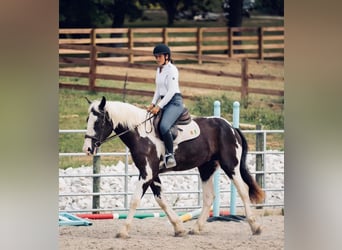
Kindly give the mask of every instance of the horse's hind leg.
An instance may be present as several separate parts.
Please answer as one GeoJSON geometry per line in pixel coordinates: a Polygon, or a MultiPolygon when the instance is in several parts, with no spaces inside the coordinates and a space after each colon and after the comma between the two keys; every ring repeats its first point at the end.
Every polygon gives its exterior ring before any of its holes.
{"type": "Polygon", "coordinates": [[[182,236],[186,234],[183,224],[179,217],[168,204],[165,200],[163,196],[161,186],[161,182],[159,177],[157,177],[151,184],[150,186],[153,192],[155,199],[159,205],[163,210],[167,216],[174,228],[175,236],[182,236]]]}
{"type": "Polygon", "coordinates": [[[233,180],[234,184],[237,189],[240,196],[244,204],[245,211],[247,220],[250,226],[251,230],[254,235],[256,235],[261,233],[261,227],[256,221],[256,219],[251,209],[251,205],[249,195],[249,189],[247,185],[243,180],[240,174],[239,167],[236,167],[235,174],[234,176],[233,174],[233,180]]]}
{"type": "Polygon", "coordinates": [[[203,229],[207,219],[208,219],[210,211],[210,209],[214,199],[213,180],[213,174],[208,180],[202,183],[203,193],[203,207],[201,213],[190,231],[189,234],[200,234],[200,233],[203,229]]]}
{"type": "Polygon", "coordinates": [[[122,227],[119,232],[116,236],[118,238],[128,238],[128,234],[133,220],[136,209],[139,205],[142,197],[146,191],[148,186],[149,186],[146,181],[141,178],[137,183],[136,186],[135,192],[134,192],[130,202],[130,208],[126,219],[123,226],[122,227]]]}
{"type": "MultiPolygon", "coordinates": [[[[234,153],[229,153],[229,151],[222,151],[220,155],[220,164],[221,168],[228,176],[233,182],[240,196],[245,208],[246,217],[249,225],[251,228],[253,234],[261,234],[261,226],[256,222],[256,218],[253,214],[251,207],[251,200],[249,194],[250,188],[246,182],[242,178],[241,174],[240,167],[246,168],[245,163],[242,158],[243,148],[239,144],[234,153]]],[[[248,175],[250,173],[245,173],[248,175]]]]}
{"type": "Polygon", "coordinates": [[[199,234],[203,229],[207,219],[208,219],[210,211],[214,198],[215,194],[214,193],[213,181],[214,173],[217,167],[217,163],[215,161],[211,161],[204,165],[199,168],[201,178],[202,182],[203,198],[203,207],[201,212],[197,220],[193,226],[189,233],[192,234],[199,234]]]}
{"type": "Polygon", "coordinates": [[[231,171],[229,171],[229,167],[222,162],[221,163],[221,167],[228,176],[232,179],[235,186],[241,198],[244,205],[246,217],[251,229],[252,233],[255,234],[260,234],[261,232],[261,227],[256,221],[256,219],[251,209],[251,204],[249,194],[249,189],[248,185],[244,182],[241,176],[239,166],[240,168],[240,163],[238,160],[238,164],[234,167],[234,173],[231,171]]]}

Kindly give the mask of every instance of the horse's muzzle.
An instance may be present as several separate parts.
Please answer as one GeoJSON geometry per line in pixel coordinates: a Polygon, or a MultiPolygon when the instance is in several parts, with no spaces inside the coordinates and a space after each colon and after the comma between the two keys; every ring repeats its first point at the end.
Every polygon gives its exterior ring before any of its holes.
{"type": "Polygon", "coordinates": [[[88,147],[87,151],[86,149],[86,154],[89,155],[95,155],[97,153],[98,147],[94,147],[92,148],[88,147]]]}
{"type": "Polygon", "coordinates": [[[92,140],[87,138],[88,139],[85,139],[83,147],[83,152],[84,152],[88,155],[92,155],[96,153],[97,150],[95,145],[92,144],[92,140]]]}
{"type": "Polygon", "coordinates": [[[86,154],[89,155],[93,154],[94,149],[93,151],[89,146],[87,150],[86,149],[86,154]]]}
{"type": "Polygon", "coordinates": [[[89,147],[88,146],[87,155],[96,155],[98,150],[98,146],[97,148],[96,146],[91,148],[89,147]]]}

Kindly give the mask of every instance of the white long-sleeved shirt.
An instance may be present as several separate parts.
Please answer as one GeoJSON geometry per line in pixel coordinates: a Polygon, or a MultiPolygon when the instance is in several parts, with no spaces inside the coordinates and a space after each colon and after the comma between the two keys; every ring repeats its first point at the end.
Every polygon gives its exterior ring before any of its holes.
{"type": "Polygon", "coordinates": [[[179,84],[179,75],[178,70],[175,65],[174,65],[170,62],[169,62],[165,65],[164,65],[161,72],[159,67],[157,68],[156,75],[155,79],[156,87],[153,99],[152,100],[152,104],[156,105],[161,96],[165,96],[163,98],[158,104],[159,107],[162,108],[169,102],[176,93],[180,93],[179,84]]]}

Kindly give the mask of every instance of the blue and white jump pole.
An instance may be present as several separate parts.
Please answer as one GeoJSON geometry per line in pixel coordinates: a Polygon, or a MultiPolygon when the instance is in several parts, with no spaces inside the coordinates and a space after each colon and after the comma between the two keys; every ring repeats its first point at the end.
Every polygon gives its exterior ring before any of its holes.
{"type": "MultiPolygon", "coordinates": [[[[232,215],[236,215],[236,189],[232,181],[231,184],[231,188],[230,205],[230,214],[232,215]]],[[[233,127],[235,128],[239,128],[239,119],[240,107],[240,103],[237,101],[236,100],[233,104],[233,127]]]]}
{"type": "MultiPolygon", "coordinates": [[[[219,187],[220,169],[217,169],[214,174],[214,188],[215,196],[213,206],[213,216],[215,217],[219,216],[220,204],[220,191],[219,187]]],[[[230,214],[232,215],[236,215],[236,189],[233,183],[231,181],[231,186],[230,207],[230,214]]],[[[235,128],[239,128],[239,121],[240,103],[236,101],[233,104],[233,127],[235,128]]],[[[214,116],[216,117],[220,117],[221,111],[221,106],[220,102],[216,100],[214,103],[214,116]]]]}
{"type": "MultiPolygon", "coordinates": [[[[219,168],[215,171],[214,176],[214,188],[215,196],[213,204],[213,215],[214,217],[218,217],[219,216],[220,204],[220,190],[219,186],[220,180],[219,182],[220,174],[220,168],[219,168]]],[[[220,101],[216,100],[214,103],[214,116],[216,117],[220,117],[221,111],[220,101]]]]}

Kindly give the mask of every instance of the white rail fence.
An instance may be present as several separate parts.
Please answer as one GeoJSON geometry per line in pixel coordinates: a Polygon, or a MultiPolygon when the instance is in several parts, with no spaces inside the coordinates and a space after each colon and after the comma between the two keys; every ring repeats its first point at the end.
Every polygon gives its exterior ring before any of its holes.
{"type": "MultiPolygon", "coordinates": [[[[65,192],[60,189],[59,198],[59,212],[66,212],[124,212],[128,212],[130,198],[133,194],[134,182],[138,177],[138,172],[134,165],[130,160],[130,153],[127,147],[125,152],[101,152],[93,157],[110,156],[123,156],[125,160],[116,166],[107,171],[104,165],[100,167],[100,173],[94,173],[93,168],[94,166],[84,167],[85,170],[75,173],[74,169],[70,168],[65,170],[60,170],[59,181],[69,186],[69,191],[65,192]],[[66,206],[65,203],[73,202],[81,197],[84,201],[82,206],[66,206]],[[87,188],[77,189],[81,180],[87,183],[87,188]],[[97,191],[92,188],[96,181],[101,186],[97,191]],[[93,202],[97,198],[97,204],[93,202]]],[[[243,134],[252,133],[262,135],[263,140],[262,149],[257,151],[249,151],[247,157],[247,164],[252,175],[256,177],[266,194],[265,203],[256,205],[259,207],[284,207],[284,151],[267,149],[267,135],[272,134],[283,134],[285,130],[242,130],[243,134]],[[262,166],[257,167],[257,156],[261,160],[262,166]]],[[[202,194],[200,177],[196,169],[186,171],[166,173],[160,175],[163,186],[163,191],[166,197],[174,209],[180,211],[186,211],[200,208],[202,205],[202,194]]],[[[226,175],[221,170],[220,177],[220,209],[230,209],[230,181],[226,175]]],[[[161,210],[154,200],[152,192],[148,190],[142,200],[142,202],[138,210],[147,211],[156,211],[161,210]]],[[[78,152],[72,153],[66,153],[60,152],[58,157],[78,157],[82,156],[86,157],[86,154],[78,152]]],[[[59,134],[74,133],[85,133],[87,130],[59,130],[59,134]]],[[[235,203],[236,207],[244,207],[238,195],[235,203]]]]}

